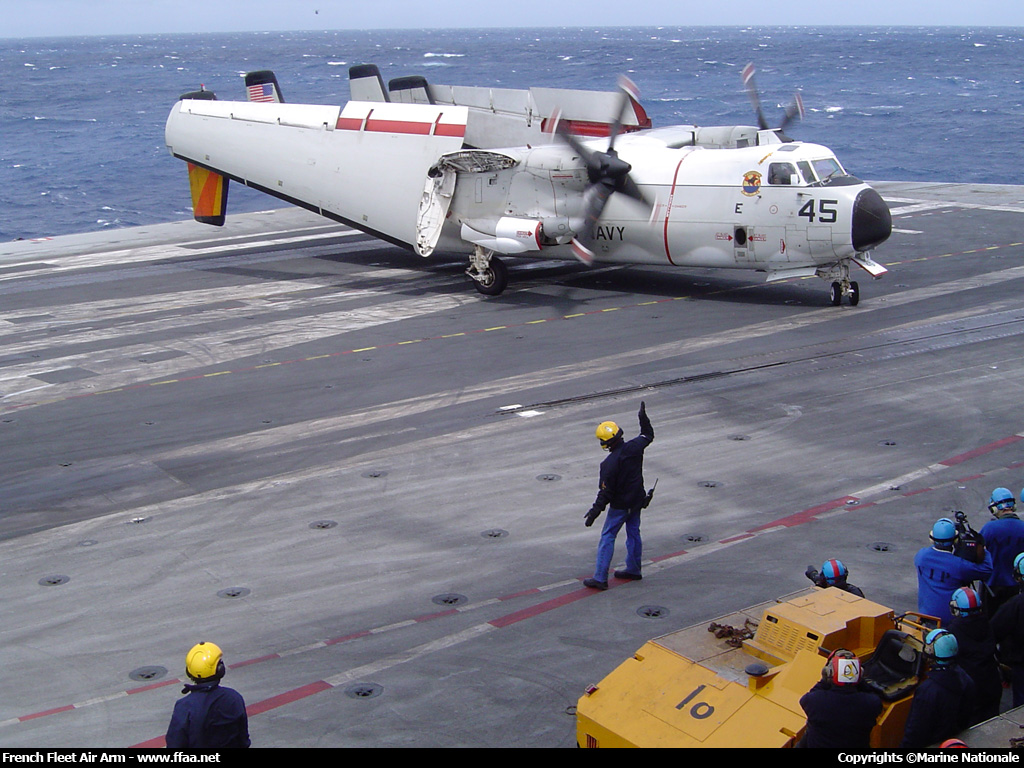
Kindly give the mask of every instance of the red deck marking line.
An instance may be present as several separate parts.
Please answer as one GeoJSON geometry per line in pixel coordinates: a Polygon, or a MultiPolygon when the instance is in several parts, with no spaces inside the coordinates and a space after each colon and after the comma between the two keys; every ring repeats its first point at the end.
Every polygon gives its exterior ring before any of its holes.
{"type": "Polygon", "coordinates": [[[371,635],[371,630],[363,630],[361,631],[337,638],[325,641],[325,645],[333,645],[343,643],[355,639],[371,635]]]}
{"type": "Polygon", "coordinates": [[[1007,469],[1016,469],[1022,467],[1024,467],[1024,461],[1020,462],[1016,462],[1011,464],[1007,466],[1007,469]]]}
{"type": "Polygon", "coordinates": [[[1011,435],[1011,436],[953,457],[938,463],[944,466],[953,466],[1001,448],[1018,442],[1024,439],[1021,435],[1011,435]]]}
{"type": "Polygon", "coordinates": [[[540,594],[542,590],[535,588],[531,588],[533,589],[528,589],[521,592],[497,598],[499,601],[503,601],[512,600],[524,596],[534,594],[540,594]]]}
{"type": "Polygon", "coordinates": [[[595,594],[593,590],[582,588],[553,599],[543,602],[535,606],[521,610],[493,620],[488,623],[496,628],[502,628],[547,612],[595,594]]]}
{"type": "Polygon", "coordinates": [[[845,507],[848,501],[856,501],[856,497],[846,496],[838,499],[826,502],[755,528],[750,530],[754,532],[778,526],[792,527],[803,524],[815,518],[819,515],[837,508],[845,507]]]}
{"type": "Polygon", "coordinates": [[[720,540],[720,544],[726,544],[731,543],[745,539],[753,538],[753,534],[749,533],[745,533],[739,535],[720,540]]]}
{"type": "Polygon", "coordinates": [[[905,497],[913,496],[919,494],[928,492],[934,489],[930,488],[925,488],[917,490],[907,492],[901,495],[905,497]]]}
{"type": "MultiPolygon", "coordinates": [[[[333,688],[330,684],[324,681],[318,681],[255,703],[246,707],[247,716],[251,717],[282,706],[333,688]]],[[[166,748],[165,736],[160,736],[132,746],[131,748],[166,748]]]]}
{"type": "Polygon", "coordinates": [[[18,718],[19,721],[23,722],[59,713],[73,710],[75,707],[72,705],[67,705],[24,716],[18,718]]]}
{"type": "Polygon", "coordinates": [[[257,658],[245,660],[228,665],[228,669],[234,669],[281,658],[280,654],[274,653],[275,654],[270,654],[257,658]]]}
{"type": "Polygon", "coordinates": [[[180,679],[172,679],[154,683],[149,685],[129,690],[126,691],[127,695],[131,695],[149,691],[167,686],[183,683],[180,679]]]}
{"type": "Polygon", "coordinates": [[[417,623],[426,622],[439,618],[452,615],[459,613],[459,611],[455,608],[436,613],[414,618],[413,621],[417,623]]]}
{"type": "Polygon", "coordinates": [[[955,482],[966,482],[984,477],[986,475],[982,474],[977,474],[969,476],[962,478],[957,478],[955,482]]]}
{"type": "Polygon", "coordinates": [[[659,556],[651,558],[650,562],[655,563],[663,561],[668,560],[688,554],[688,550],[684,550],[677,552],[673,553],[659,556]]]}
{"type": "Polygon", "coordinates": [[[251,705],[246,708],[247,714],[251,717],[268,711],[333,688],[330,684],[324,681],[317,681],[264,700],[251,705]]]}

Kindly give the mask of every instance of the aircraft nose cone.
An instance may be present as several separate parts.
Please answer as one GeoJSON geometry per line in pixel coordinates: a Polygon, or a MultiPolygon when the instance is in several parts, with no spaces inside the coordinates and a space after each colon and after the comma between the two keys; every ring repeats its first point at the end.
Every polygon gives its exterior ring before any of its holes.
{"type": "Polygon", "coordinates": [[[892,229],[892,219],[888,207],[880,195],[873,188],[867,188],[859,193],[854,203],[852,221],[852,242],[854,249],[858,252],[868,251],[882,243],[890,236],[892,229]]]}

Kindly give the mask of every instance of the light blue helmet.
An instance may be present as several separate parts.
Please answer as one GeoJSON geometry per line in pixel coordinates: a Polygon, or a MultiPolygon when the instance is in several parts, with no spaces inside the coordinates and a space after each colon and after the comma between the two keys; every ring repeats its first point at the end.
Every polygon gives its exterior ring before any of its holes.
{"type": "Polygon", "coordinates": [[[929,632],[925,638],[925,644],[924,651],[926,655],[932,658],[935,665],[944,666],[951,664],[959,653],[958,643],[955,636],[946,629],[934,629],[929,632]]]}
{"type": "Polygon", "coordinates": [[[937,545],[951,548],[956,538],[957,533],[955,524],[948,518],[940,518],[933,526],[930,535],[930,539],[937,545]]]}
{"type": "Polygon", "coordinates": [[[838,559],[832,558],[823,563],[820,572],[826,583],[832,586],[844,583],[848,575],[848,570],[844,564],[838,559]]]}
{"type": "Polygon", "coordinates": [[[1020,553],[1015,558],[1013,562],[1013,573],[1015,580],[1021,583],[1024,583],[1024,553],[1020,553]]]}
{"type": "Polygon", "coordinates": [[[1005,513],[1015,511],[1015,499],[1012,493],[1006,487],[998,487],[993,490],[991,494],[988,508],[993,515],[998,517],[1005,513]]]}
{"type": "Polygon", "coordinates": [[[950,602],[950,610],[953,616],[960,616],[971,615],[980,612],[982,606],[981,597],[975,589],[968,587],[958,589],[952,594],[952,598],[950,602]]]}

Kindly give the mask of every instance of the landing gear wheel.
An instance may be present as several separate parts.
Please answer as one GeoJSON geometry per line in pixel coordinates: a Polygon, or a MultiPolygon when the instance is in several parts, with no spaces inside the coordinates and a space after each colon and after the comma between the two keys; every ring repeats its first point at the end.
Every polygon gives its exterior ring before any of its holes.
{"type": "Polygon", "coordinates": [[[857,306],[860,300],[859,285],[855,280],[850,283],[850,302],[851,306],[857,306]]]}
{"type": "Polygon", "coordinates": [[[508,284],[508,269],[501,260],[492,256],[486,268],[478,271],[478,276],[473,279],[476,289],[482,294],[488,296],[497,296],[505,290],[508,284]]]}
{"type": "Polygon", "coordinates": [[[839,282],[832,282],[830,289],[830,301],[833,306],[840,306],[843,294],[842,287],[839,282]]]}

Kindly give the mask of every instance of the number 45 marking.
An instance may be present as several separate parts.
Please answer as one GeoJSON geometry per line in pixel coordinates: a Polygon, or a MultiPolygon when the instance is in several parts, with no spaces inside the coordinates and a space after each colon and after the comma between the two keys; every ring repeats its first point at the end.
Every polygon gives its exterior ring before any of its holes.
{"type": "Polygon", "coordinates": [[[814,223],[816,215],[819,223],[835,223],[837,219],[837,212],[834,206],[838,204],[837,200],[822,199],[817,202],[817,215],[815,211],[815,202],[813,199],[807,201],[799,211],[797,215],[807,218],[809,222],[814,223]]]}

